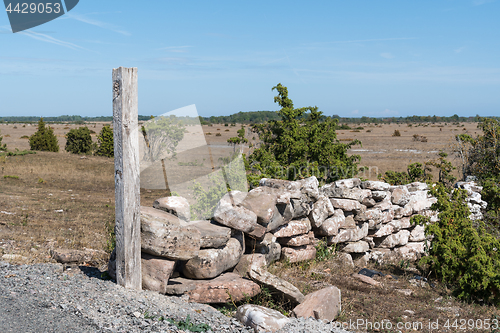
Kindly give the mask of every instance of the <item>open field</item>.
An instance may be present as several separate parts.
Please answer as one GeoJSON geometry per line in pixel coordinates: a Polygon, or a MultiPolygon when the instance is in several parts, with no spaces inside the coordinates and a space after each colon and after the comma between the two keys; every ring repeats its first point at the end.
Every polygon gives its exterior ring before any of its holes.
{"type": "MultiPolygon", "coordinates": [[[[80,125],[52,124],[62,150],[58,153],[38,152],[34,155],[16,156],[0,158],[0,254],[20,254],[15,263],[51,262],[49,250],[58,247],[78,249],[90,248],[96,250],[94,258],[88,264],[104,269],[111,249],[110,240],[114,222],[114,197],[113,160],[105,157],[72,155],[64,151],[64,133],[80,125]]],[[[447,287],[434,281],[435,287],[410,285],[409,280],[416,271],[395,266],[378,267],[371,264],[370,268],[394,275],[398,279],[380,278],[381,286],[369,286],[353,279],[350,275],[360,269],[340,268],[331,260],[318,263],[287,264],[279,263],[270,268],[272,272],[292,282],[306,294],[330,284],[341,288],[343,312],[340,319],[347,322],[362,319],[372,322],[380,322],[385,319],[395,325],[399,322],[422,322],[424,327],[418,332],[445,332],[464,331],[457,328],[443,329],[446,321],[451,325],[456,320],[470,320],[500,319],[500,311],[491,306],[463,303],[451,298],[447,287]],[[428,330],[428,323],[439,320],[440,330],[428,330]],[[411,289],[411,296],[403,295],[395,289],[411,289]]],[[[354,147],[352,152],[362,156],[362,165],[377,168],[380,173],[389,170],[403,171],[410,162],[422,162],[436,157],[439,150],[443,149],[449,153],[454,135],[460,133],[479,133],[474,122],[462,125],[440,124],[424,126],[390,125],[366,126],[358,132],[351,130],[338,130],[339,139],[358,139],[363,142],[363,147],[354,147]],[[414,133],[428,138],[427,142],[417,142],[412,140],[414,133]],[[391,136],[396,128],[402,133],[400,137],[391,136]]],[[[196,149],[180,157],[182,162],[194,165],[179,165],[179,159],[166,168],[176,168],[186,176],[212,171],[212,160],[216,169],[221,163],[218,158],[228,156],[234,149],[226,144],[226,139],[235,135],[240,126],[203,126],[207,142],[211,146],[212,159],[196,149]]],[[[29,149],[28,140],[20,137],[32,135],[37,127],[20,124],[1,124],[0,130],[9,149],[29,149]]],[[[155,199],[166,194],[161,183],[158,189],[141,189],[141,204],[150,207],[155,199]]],[[[87,125],[98,134],[103,123],[87,125]]],[[[153,173],[160,176],[158,182],[164,182],[160,168],[153,173]]],[[[395,332],[399,331],[379,329],[367,332],[395,332]]],[[[364,178],[376,179],[376,172],[364,178]]],[[[402,329],[401,332],[416,332],[412,329],[402,329]]],[[[172,182],[178,181],[173,177],[172,182]]]]}

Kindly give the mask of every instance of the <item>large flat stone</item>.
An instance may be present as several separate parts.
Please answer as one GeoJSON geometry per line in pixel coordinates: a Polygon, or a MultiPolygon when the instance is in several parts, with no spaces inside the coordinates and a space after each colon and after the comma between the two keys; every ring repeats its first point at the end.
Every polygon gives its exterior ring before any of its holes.
{"type": "Polygon", "coordinates": [[[306,295],[304,301],[293,309],[292,314],[296,317],[308,318],[312,317],[319,320],[330,322],[337,318],[341,311],[341,293],[339,289],[333,285],[329,287],[325,288],[306,295]]]}
{"type": "Polygon", "coordinates": [[[243,192],[231,191],[225,195],[220,200],[214,211],[214,220],[221,224],[234,229],[242,231],[246,233],[250,233],[257,227],[257,215],[253,212],[244,207],[236,206],[236,204],[242,202],[241,193],[243,192]]]}
{"type": "MultiPolygon", "coordinates": [[[[236,266],[242,256],[243,248],[242,239],[231,238],[223,248],[217,249],[204,249],[199,251],[198,255],[186,262],[183,268],[183,274],[187,277],[193,279],[208,279],[213,278],[230,269],[236,266]]],[[[243,238],[242,234],[239,238],[243,238]]]]}
{"type": "Polygon", "coordinates": [[[251,280],[241,277],[235,273],[225,273],[214,279],[206,280],[193,280],[182,278],[171,278],[165,290],[167,295],[188,295],[191,302],[204,303],[226,303],[232,301],[237,302],[256,295],[261,292],[259,285],[251,280]]]}
{"type": "Polygon", "coordinates": [[[156,200],[153,204],[153,208],[163,210],[176,216],[185,221],[190,221],[191,216],[190,211],[190,207],[189,202],[185,198],[177,196],[170,196],[168,197],[163,197],[156,200]]]}
{"type": "Polygon", "coordinates": [[[182,226],[178,218],[173,215],[157,209],[141,206],[141,248],[143,252],[154,255],[167,258],[173,260],[187,260],[196,256],[200,248],[201,240],[201,233],[196,228],[188,226],[182,226]]]}
{"type": "Polygon", "coordinates": [[[362,205],[359,201],[355,200],[345,199],[331,198],[330,200],[334,208],[339,209],[340,209],[346,212],[350,212],[352,211],[356,213],[358,213],[362,212],[366,210],[366,206],[362,205]]]}
{"type": "Polygon", "coordinates": [[[297,247],[282,247],[282,259],[288,260],[288,262],[292,263],[310,260],[314,259],[316,256],[316,250],[315,246],[311,245],[305,245],[297,247]]]}
{"type": "Polygon", "coordinates": [[[278,237],[278,241],[282,246],[297,247],[299,246],[313,244],[314,240],[315,240],[313,232],[309,232],[311,233],[291,237],[279,238],[278,237]]]}
{"type": "Polygon", "coordinates": [[[231,236],[231,229],[220,225],[215,222],[211,221],[201,220],[203,221],[195,221],[188,224],[200,231],[201,235],[201,241],[200,246],[202,249],[207,248],[218,248],[226,245],[229,240],[231,236]]]}
{"type": "Polygon", "coordinates": [[[374,191],[389,191],[390,187],[390,185],[384,182],[378,181],[365,181],[361,183],[361,188],[366,189],[368,189],[374,191]]]}
{"type": "Polygon", "coordinates": [[[331,236],[327,238],[328,245],[347,242],[354,242],[358,241],[362,239],[368,235],[369,223],[364,223],[357,226],[353,229],[341,229],[336,236],[331,236]]]}
{"type": "Polygon", "coordinates": [[[301,303],[304,299],[304,295],[295,286],[288,282],[270,273],[266,270],[262,268],[252,267],[249,273],[250,277],[255,281],[281,293],[285,298],[296,304],[301,303]]]}
{"type": "Polygon", "coordinates": [[[393,248],[397,246],[403,246],[407,244],[409,239],[410,233],[410,231],[406,230],[402,230],[394,234],[389,235],[385,237],[378,238],[374,238],[374,241],[377,247],[384,248],[393,248]]]}
{"type": "Polygon", "coordinates": [[[311,224],[310,219],[307,218],[299,220],[293,220],[286,224],[281,226],[271,232],[277,237],[291,237],[307,233],[311,230],[311,224]]]}

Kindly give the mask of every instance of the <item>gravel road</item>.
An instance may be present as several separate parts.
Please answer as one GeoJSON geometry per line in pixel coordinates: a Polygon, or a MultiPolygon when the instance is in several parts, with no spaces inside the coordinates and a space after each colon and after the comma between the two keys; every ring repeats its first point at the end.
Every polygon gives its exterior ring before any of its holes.
{"type": "MultiPolygon", "coordinates": [[[[188,315],[193,324],[208,324],[213,332],[221,333],[230,332],[253,333],[252,329],[243,326],[237,321],[224,315],[209,305],[190,303],[179,297],[169,297],[148,291],[135,291],[122,288],[112,281],[101,279],[101,273],[98,269],[90,267],[74,267],[67,269],[58,264],[13,265],[0,261],[0,332],[128,332],[184,332],[168,321],[161,319],[186,320],[188,315]]],[[[326,332],[348,332],[312,319],[294,319],[282,329],[279,333],[326,332]]]]}

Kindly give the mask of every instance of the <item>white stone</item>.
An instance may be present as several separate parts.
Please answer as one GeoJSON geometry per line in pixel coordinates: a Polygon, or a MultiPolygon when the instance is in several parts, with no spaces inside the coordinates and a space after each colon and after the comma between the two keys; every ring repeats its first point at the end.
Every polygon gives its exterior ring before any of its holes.
{"type": "Polygon", "coordinates": [[[252,327],[255,331],[255,332],[259,332],[263,331],[268,332],[274,332],[280,329],[288,323],[290,322],[290,319],[286,317],[278,311],[261,306],[257,305],[249,304],[239,306],[235,315],[236,319],[246,326],[252,327]]]}

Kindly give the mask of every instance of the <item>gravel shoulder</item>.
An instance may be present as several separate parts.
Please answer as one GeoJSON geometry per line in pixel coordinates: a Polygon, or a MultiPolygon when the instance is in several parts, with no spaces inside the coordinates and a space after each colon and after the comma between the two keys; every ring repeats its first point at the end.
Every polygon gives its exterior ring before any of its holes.
{"type": "MultiPolygon", "coordinates": [[[[169,297],[148,291],[135,291],[122,288],[112,281],[101,279],[101,272],[95,267],[73,267],[66,269],[59,264],[13,265],[0,261],[0,295],[1,300],[0,315],[0,332],[61,332],[65,331],[78,332],[184,332],[165,319],[172,319],[176,321],[185,321],[188,316],[193,324],[205,323],[211,327],[211,331],[221,333],[232,332],[251,333],[253,329],[245,327],[237,321],[224,315],[209,305],[186,302],[183,298],[169,297]]],[[[294,319],[278,332],[284,333],[307,332],[348,332],[312,319],[294,319]]]]}

